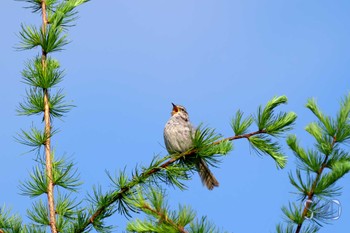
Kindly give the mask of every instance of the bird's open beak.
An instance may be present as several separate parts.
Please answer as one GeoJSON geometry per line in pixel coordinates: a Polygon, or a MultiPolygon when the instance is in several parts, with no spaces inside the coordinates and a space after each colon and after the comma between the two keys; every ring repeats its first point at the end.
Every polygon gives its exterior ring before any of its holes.
{"type": "Polygon", "coordinates": [[[178,107],[173,103],[171,103],[173,107],[172,111],[172,115],[173,115],[179,111],[178,107]]]}

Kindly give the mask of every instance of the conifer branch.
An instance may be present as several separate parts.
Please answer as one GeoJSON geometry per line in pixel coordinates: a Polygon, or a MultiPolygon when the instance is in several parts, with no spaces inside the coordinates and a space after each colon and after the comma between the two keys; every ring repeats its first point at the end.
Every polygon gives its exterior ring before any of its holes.
{"type": "MultiPolygon", "coordinates": [[[[304,220],[305,222],[305,217],[306,217],[310,209],[317,185],[321,177],[322,173],[327,165],[328,161],[329,155],[325,155],[325,157],[321,166],[317,172],[316,178],[312,184],[311,189],[307,195],[307,199],[305,203],[304,209],[303,209],[301,217],[301,221],[297,226],[295,233],[299,233],[302,227],[304,220]]],[[[331,146],[331,148],[332,150],[336,142],[336,137],[333,137],[333,140],[331,146]]]]}
{"type": "Polygon", "coordinates": [[[332,199],[336,196],[340,194],[341,187],[335,187],[337,181],[350,171],[350,155],[342,145],[348,145],[350,137],[350,94],[340,103],[340,108],[336,117],[325,116],[318,107],[314,99],[309,99],[306,106],[317,118],[317,122],[313,122],[307,125],[305,129],[309,134],[313,136],[316,142],[313,150],[306,150],[298,145],[296,136],[290,135],[287,139],[287,144],[294,153],[297,159],[297,163],[296,178],[290,173],[289,178],[291,183],[298,191],[299,196],[302,201],[299,205],[295,203],[289,203],[289,207],[282,207],[282,211],[287,218],[287,224],[285,227],[281,224],[277,225],[276,229],[278,233],[286,232],[291,233],[291,232],[298,233],[303,232],[307,233],[316,232],[322,227],[321,222],[328,222],[339,218],[341,212],[340,201],[332,199]],[[333,210],[333,204],[338,206],[337,210],[333,210]],[[302,175],[302,170],[305,171],[305,179],[302,175]],[[309,220],[310,224],[306,225],[305,220],[309,220]]]}
{"type": "MultiPolygon", "coordinates": [[[[89,226],[91,224],[93,225],[96,219],[98,219],[108,210],[111,205],[121,199],[128,194],[131,190],[133,188],[141,182],[146,180],[151,176],[159,172],[168,168],[173,164],[182,159],[186,157],[190,157],[194,155],[198,152],[196,148],[191,150],[187,151],[177,155],[169,159],[163,163],[156,167],[154,167],[142,173],[138,176],[134,176],[134,178],[118,190],[113,192],[107,202],[102,206],[101,206],[90,215],[86,220],[79,228],[74,231],[77,232],[84,232],[89,226]]],[[[255,135],[267,133],[263,130],[259,130],[253,132],[240,135],[231,136],[224,139],[218,140],[212,143],[212,145],[218,145],[226,142],[240,139],[244,138],[248,139],[255,135]]]]}
{"type": "Polygon", "coordinates": [[[253,136],[256,135],[262,134],[266,134],[267,133],[266,130],[258,130],[254,132],[253,132],[240,135],[237,135],[225,138],[226,139],[219,140],[213,143],[214,144],[218,144],[222,142],[223,141],[231,141],[239,139],[248,139],[253,136]]]}
{"type": "Polygon", "coordinates": [[[75,229],[75,232],[83,232],[92,225],[96,227],[102,227],[101,219],[108,217],[113,210],[113,204],[116,203],[121,206],[121,212],[129,216],[128,209],[133,211],[133,207],[127,204],[124,199],[134,192],[131,190],[137,185],[142,184],[153,175],[164,181],[183,189],[183,184],[176,180],[181,179],[187,179],[186,173],[194,168],[193,161],[199,157],[206,160],[210,165],[214,165],[218,162],[214,157],[219,154],[223,155],[232,149],[231,141],[246,138],[255,149],[271,156],[276,162],[278,166],[284,168],[286,161],[285,156],[280,152],[280,148],[277,142],[273,142],[268,136],[279,136],[284,132],[290,130],[296,119],[296,114],[292,112],[288,113],[280,113],[276,116],[273,111],[278,105],[286,103],[287,99],[284,95],[270,100],[264,108],[260,107],[256,121],[259,130],[248,133],[246,132],[248,128],[253,122],[253,117],[249,117],[242,121],[242,113],[238,111],[231,125],[236,135],[222,139],[221,136],[216,135],[214,131],[207,128],[202,130],[198,127],[194,137],[193,148],[185,152],[168,156],[159,161],[148,168],[144,168],[142,173],[135,172],[135,174],[130,181],[123,175],[112,182],[116,184],[116,190],[104,195],[95,195],[94,202],[97,203],[96,209],[92,210],[89,215],[91,217],[86,217],[84,222],[75,229]]]}
{"type": "MultiPolygon", "coordinates": [[[[44,142],[45,150],[45,161],[46,165],[47,183],[48,181],[47,188],[47,194],[49,210],[49,216],[51,232],[53,233],[57,233],[56,222],[56,216],[54,196],[54,186],[52,170],[52,166],[51,143],[51,136],[50,138],[51,132],[50,112],[49,95],[49,91],[47,88],[43,88],[44,102],[44,113],[45,131],[46,141],[44,142]]],[[[48,21],[47,19],[46,4],[46,0],[41,0],[42,20],[42,34],[45,35],[48,21]]],[[[45,73],[46,69],[47,51],[42,47],[42,65],[43,73],[45,73]]]]}
{"type": "Polygon", "coordinates": [[[169,218],[163,213],[157,210],[147,203],[143,203],[143,204],[140,208],[151,212],[156,215],[157,215],[160,220],[160,221],[165,222],[167,223],[173,227],[179,231],[177,232],[184,233],[188,233],[184,228],[183,226],[180,226],[173,221],[169,218]]]}
{"type": "Polygon", "coordinates": [[[65,159],[54,159],[54,154],[52,148],[51,138],[56,131],[53,128],[52,119],[61,117],[71,109],[72,105],[66,104],[64,100],[64,95],[61,89],[55,91],[53,88],[62,81],[64,73],[60,68],[59,62],[49,56],[50,53],[62,50],[63,46],[68,43],[64,28],[72,24],[76,18],[76,7],[88,1],[89,0],[17,0],[26,2],[33,11],[41,13],[41,25],[38,27],[21,25],[21,31],[19,34],[21,41],[18,47],[21,51],[39,47],[42,53],[26,63],[26,68],[22,71],[23,81],[31,87],[27,92],[27,98],[24,103],[20,103],[18,111],[20,115],[30,115],[43,114],[43,129],[39,130],[34,126],[28,131],[22,131],[17,140],[23,144],[38,150],[37,160],[38,164],[31,175],[29,180],[21,184],[22,193],[33,198],[44,194],[47,201],[40,200],[33,205],[33,209],[27,212],[30,219],[36,223],[23,226],[29,232],[43,232],[50,228],[51,233],[64,232],[70,232],[75,220],[73,216],[78,215],[80,210],[74,199],[70,199],[70,195],[66,193],[62,193],[56,188],[60,187],[71,192],[77,191],[77,188],[80,184],[76,171],[73,167],[73,163],[65,161],[65,159]],[[39,157],[41,147],[43,147],[43,155],[39,157]]]}
{"type": "Polygon", "coordinates": [[[135,208],[144,212],[147,216],[146,220],[136,219],[128,223],[126,228],[128,232],[175,232],[173,233],[204,232],[219,233],[220,232],[213,224],[208,221],[206,217],[202,217],[200,220],[196,218],[196,213],[189,207],[180,205],[178,210],[171,210],[165,197],[166,195],[165,191],[161,188],[145,187],[145,189],[141,188],[137,188],[133,195],[127,198],[127,202],[131,205],[135,206],[135,208]]]}

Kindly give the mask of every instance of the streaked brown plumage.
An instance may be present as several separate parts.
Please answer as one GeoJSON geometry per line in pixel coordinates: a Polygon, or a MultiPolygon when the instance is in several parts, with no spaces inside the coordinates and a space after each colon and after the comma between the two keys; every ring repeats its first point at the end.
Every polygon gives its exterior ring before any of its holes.
{"type": "MultiPolygon", "coordinates": [[[[164,138],[165,144],[167,149],[170,154],[175,153],[181,153],[186,151],[192,147],[193,143],[193,138],[195,131],[194,127],[190,123],[188,114],[186,110],[183,106],[179,105],[172,104],[173,106],[170,118],[166,124],[164,130],[164,138]]],[[[211,172],[207,164],[203,159],[199,159],[196,165],[201,179],[203,184],[211,191],[214,187],[219,187],[219,183],[211,172]]]]}

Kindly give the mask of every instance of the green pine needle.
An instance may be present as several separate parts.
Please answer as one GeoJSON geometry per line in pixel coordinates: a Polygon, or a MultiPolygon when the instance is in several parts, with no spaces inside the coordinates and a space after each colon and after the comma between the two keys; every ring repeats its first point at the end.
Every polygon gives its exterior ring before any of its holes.
{"type": "Polygon", "coordinates": [[[324,137],[323,133],[323,129],[322,128],[318,123],[314,122],[313,122],[309,124],[305,127],[305,129],[306,131],[313,136],[316,140],[316,141],[321,142],[322,142],[323,137],[324,137]]]}
{"type": "Polygon", "coordinates": [[[63,28],[67,27],[74,26],[74,21],[76,21],[77,17],[77,13],[75,10],[75,8],[84,3],[88,2],[90,0],[72,0],[64,2],[63,2],[57,6],[55,10],[49,19],[50,22],[57,27],[63,27],[63,28]]]}
{"type": "Polygon", "coordinates": [[[337,115],[336,120],[337,124],[336,129],[337,129],[336,138],[337,142],[349,143],[350,137],[350,94],[349,94],[342,100],[341,104],[340,109],[337,115]]]}
{"type": "MultiPolygon", "coordinates": [[[[20,103],[19,107],[17,111],[19,115],[34,115],[43,114],[44,110],[44,96],[42,90],[35,88],[31,88],[29,92],[27,92],[27,100],[24,101],[24,103],[20,103]]],[[[51,94],[49,97],[49,104],[50,116],[58,118],[62,117],[74,107],[75,105],[67,104],[64,99],[65,97],[63,93],[62,88],[55,93],[51,94]]]]}
{"type": "Polygon", "coordinates": [[[272,123],[273,119],[272,120],[273,116],[274,110],[279,105],[287,103],[287,97],[285,96],[278,96],[280,97],[275,97],[267,103],[264,109],[260,106],[258,110],[258,113],[256,121],[258,125],[260,131],[264,129],[272,123]]]}
{"type": "Polygon", "coordinates": [[[214,143],[217,141],[222,138],[222,136],[216,133],[215,130],[207,127],[203,127],[201,123],[195,133],[195,135],[193,141],[193,147],[196,152],[196,155],[204,159],[209,163],[215,164],[217,160],[216,160],[214,155],[225,155],[231,151],[232,149],[232,144],[231,142],[227,140],[223,140],[218,143],[214,143]]]}
{"type": "MultiPolygon", "coordinates": [[[[41,11],[41,4],[42,0],[15,0],[18,1],[26,2],[30,5],[24,8],[27,8],[32,9],[33,14],[34,13],[37,13],[41,11]]],[[[47,7],[49,10],[55,5],[58,0],[45,0],[47,7]]]]}
{"type": "Polygon", "coordinates": [[[59,118],[63,116],[68,112],[75,106],[70,104],[65,103],[64,99],[65,97],[62,93],[62,89],[56,93],[52,95],[49,101],[50,111],[51,116],[54,117],[59,118]]]}
{"type": "Polygon", "coordinates": [[[295,135],[289,135],[287,139],[287,143],[289,147],[294,153],[294,154],[298,159],[298,167],[306,171],[309,170],[315,172],[313,173],[317,173],[322,165],[324,159],[317,151],[309,150],[306,152],[303,148],[298,145],[297,139],[295,135]]]}
{"type": "Polygon", "coordinates": [[[306,105],[307,108],[313,112],[313,113],[318,119],[322,128],[329,136],[333,136],[334,135],[336,131],[333,123],[330,117],[326,116],[322,113],[318,107],[315,99],[309,99],[306,105]]]}
{"type": "Polygon", "coordinates": [[[75,198],[71,198],[71,195],[67,194],[61,194],[59,191],[58,196],[58,198],[56,198],[56,210],[57,214],[63,217],[71,220],[75,220],[75,217],[78,211],[80,211],[79,207],[80,203],[76,203],[76,199],[75,198]]]}
{"type": "Polygon", "coordinates": [[[282,207],[282,211],[286,217],[288,222],[290,222],[296,224],[296,225],[300,223],[304,220],[302,216],[301,209],[302,207],[297,206],[295,203],[289,203],[288,207],[284,206],[282,207]]]}
{"type": "Polygon", "coordinates": [[[270,122],[269,123],[266,127],[266,133],[270,134],[271,135],[276,136],[286,132],[287,131],[291,130],[294,124],[297,117],[297,116],[294,112],[291,112],[287,113],[281,113],[276,116],[272,117],[270,122]]]}
{"type": "Polygon", "coordinates": [[[143,220],[137,219],[127,224],[127,232],[172,232],[176,233],[184,231],[189,232],[199,232],[204,233],[219,232],[214,225],[207,220],[205,216],[199,220],[195,220],[196,214],[192,209],[186,206],[179,206],[179,210],[175,211],[171,211],[166,200],[165,201],[166,193],[161,189],[151,188],[146,190],[140,189],[129,199],[129,202],[147,215],[147,219],[143,220]]]}
{"type": "MultiPolygon", "coordinates": [[[[30,130],[31,131],[27,132],[23,130],[21,130],[21,134],[18,134],[18,137],[16,137],[16,141],[24,145],[31,147],[33,147],[33,150],[39,150],[45,143],[48,137],[47,138],[47,134],[38,129],[33,126],[30,130]]],[[[51,134],[50,137],[52,136],[51,134]]]]}
{"type": "Polygon", "coordinates": [[[44,112],[44,96],[42,90],[40,90],[36,88],[31,88],[30,90],[26,92],[27,97],[26,98],[23,103],[20,103],[19,107],[17,110],[18,114],[21,115],[28,115],[28,116],[32,115],[36,115],[40,114],[44,112]]]}
{"type": "Polygon", "coordinates": [[[260,153],[264,154],[269,155],[274,159],[278,168],[284,168],[287,162],[287,157],[279,151],[281,151],[280,145],[276,142],[272,142],[272,140],[263,135],[256,135],[258,136],[253,136],[248,139],[251,144],[256,151],[260,154],[260,153]]]}
{"type": "Polygon", "coordinates": [[[23,81],[25,83],[34,87],[44,88],[48,89],[53,87],[63,80],[64,73],[62,70],[58,70],[60,66],[57,60],[51,58],[47,58],[44,69],[42,62],[41,57],[36,57],[34,60],[30,61],[26,64],[26,68],[22,71],[23,81]]]}
{"type": "Polygon", "coordinates": [[[79,181],[79,175],[74,163],[70,162],[63,158],[54,161],[52,166],[53,178],[55,184],[63,188],[73,192],[76,192],[78,187],[83,183],[79,181]]]}
{"type": "Polygon", "coordinates": [[[193,233],[219,233],[224,231],[220,231],[212,222],[208,221],[207,217],[205,215],[203,218],[202,216],[199,220],[193,221],[190,225],[190,227],[188,232],[193,233]]]}
{"type": "Polygon", "coordinates": [[[236,113],[235,118],[234,116],[231,122],[231,127],[233,130],[236,136],[239,135],[245,134],[253,122],[254,121],[252,117],[250,116],[242,120],[243,114],[239,109],[236,113]]]}
{"type": "Polygon", "coordinates": [[[41,45],[41,34],[39,30],[34,26],[26,26],[23,24],[21,24],[21,31],[19,32],[19,36],[21,40],[21,42],[17,47],[17,49],[22,50],[27,50],[32,49],[36,47],[41,45]]]}
{"type": "Polygon", "coordinates": [[[40,226],[49,226],[50,222],[49,217],[48,219],[49,214],[48,212],[47,203],[45,203],[41,200],[34,202],[32,206],[32,210],[27,210],[28,217],[34,222],[40,226]]]}
{"type": "Polygon", "coordinates": [[[347,152],[341,149],[337,149],[335,150],[334,150],[327,162],[326,167],[331,169],[332,168],[334,164],[341,163],[349,163],[350,161],[350,154],[347,152]]]}
{"type": "Polygon", "coordinates": [[[44,169],[42,165],[40,167],[36,166],[32,173],[30,175],[30,180],[26,181],[25,182],[21,184],[20,188],[22,192],[22,195],[25,195],[33,198],[41,195],[46,193],[47,191],[47,180],[46,173],[42,170],[44,169]]]}
{"type": "Polygon", "coordinates": [[[294,112],[284,113],[282,112],[276,115],[274,111],[277,106],[287,103],[287,96],[278,96],[280,97],[275,97],[267,103],[263,110],[261,106],[259,107],[257,116],[255,120],[257,124],[260,131],[264,130],[267,133],[273,136],[278,136],[283,133],[292,129],[292,125],[293,126],[297,117],[297,116],[294,112]]]}
{"type": "Polygon", "coordinates": [[[11,214],[11,210],[9,209],[4,205],[5,206],[0,207],[0,229],[4,231],[5,232],[21,233],[24,232],[23,226],[22,224],[22,220],[19,215],[16,214],[14,215],[11,214]]]}
{"type": "Polygon", "coordinates": [[[346,174],[350,171],[350,162],[339,161],[337,162],[333,162],[332,166],[330,167],[331,171],[326,174],[322,176],[315,189],[315,194],[318,194],[324,196],[334,196],[339,195],[339,188],[335,188],[334,186],[336,182],[337,181],[346,174]]]}

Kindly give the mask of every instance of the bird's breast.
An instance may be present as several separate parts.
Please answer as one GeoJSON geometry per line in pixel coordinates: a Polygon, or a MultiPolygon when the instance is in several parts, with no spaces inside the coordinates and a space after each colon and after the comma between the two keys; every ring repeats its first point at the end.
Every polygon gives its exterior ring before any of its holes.
{"type": "Polygon", "coordinates": [[[171,119],[166,123],[164,131],[164,138],[166,147],[169,153],[176,152],[183,152],[191,148],[193,144],[192,141],[192,133],[193,129],[191,125],[187,122],[183,121],[183,122],[172,119],[171,119]]]}

